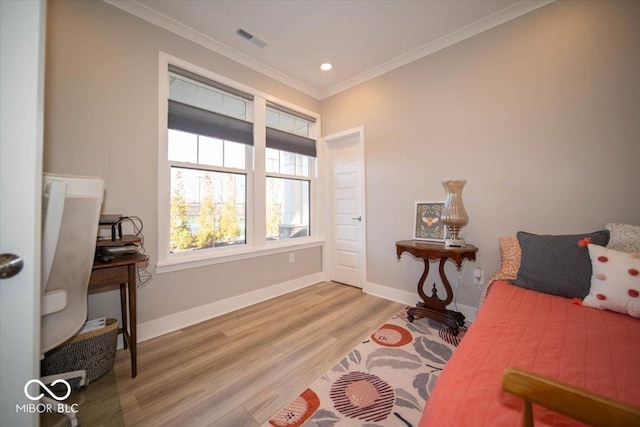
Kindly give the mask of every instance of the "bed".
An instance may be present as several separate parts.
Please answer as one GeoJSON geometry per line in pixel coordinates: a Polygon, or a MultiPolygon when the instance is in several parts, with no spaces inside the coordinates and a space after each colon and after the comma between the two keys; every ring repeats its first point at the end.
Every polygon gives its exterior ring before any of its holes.
{"type": "MultiPolygon", "coordinates": [[[[493,282],[477,316],[439,378],[424,410],[419,426],[511,426],[522,425],[527,406],[519,392],[518,381],[527,389],[529,402],[541,396],[550,403],[553,410],[534,404],[531,414],[536,426],[569,426],[586,425],[577,420],[582,419],[597,424],[596,417],[605,418],[604,425],[615,425],[608,411],[623,411],[622,425],[640,425],[640,299],[637,292],[640,288],[640,258],[639,253],[620,251],[591,243],[593,238],[575,235],[562,237],[565,241],[576,240],[576,248],[567,249],[587,256],[579,267],[590,265],[582,280],[587,280],[587,288],[573,298],[569,298],[575,290],[561,296],[522,285],[521,278],[526,269],[538,263],[537,272],[531,279],[545,281],[544,274],[557,276],[557,268],[570,268],[565,265],[549,265],[549,260],[540,259],[541,253],[558,257],[554,247],[539,246],[538,236],[519,234],[517,242],[521,247],[521,266],[507,265],[509,256],[505,240],[501,240],[502,268],[493,282]],[[615,308],[592,305],[602,303],[603,292],[608,296],[603,300],[610,304],[614,299],[610,279],[605,292],[597,286],[598,277],[612,279],[623,284],[620,293],[625,300],[615,308]],[[566,391],[559,391],[566,384],[601,400],[606,406],[600,407],[593,403],[578,403],[580,397],[566,391]],[[530,388],[528,375],[534,376],[533,382],[551,379],[553,388],[530,388]],[[611,266],[624,259],[625,277],[614,276],[611,266]],[[516,388],[510,388],[502,383],[506,368],[508,378],[516,381],[516,388]],[[532,236],[537,240],[532,247],[526,239],[532,236]],[[567,412],[576,418],[569,418],[559,412],[567,412]],[[602,270],[598,264],[605,264],[609,270],[602,270]],[[504,386],[520,396],[504,391],[504,386]]],[[[563,292],[574,285],[556,282],[552,284],[563,292]]],[[[574,280],[574,273],[560,280],[574,280]]]]}

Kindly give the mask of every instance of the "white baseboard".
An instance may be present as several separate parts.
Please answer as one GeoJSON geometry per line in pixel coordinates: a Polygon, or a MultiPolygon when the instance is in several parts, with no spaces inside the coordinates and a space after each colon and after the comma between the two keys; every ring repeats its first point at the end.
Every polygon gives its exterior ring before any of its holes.
{"type": "MultiPolygon", "coordinates": [[[[365,293],[410,306],[414,306],[421,298],[414,292],[409,292],[369,282],[368,281],[363,290],[365,293]]],[[[461,304],[457,304],[457,311],[461,312],[469,322],[473,322],[478,308],[461,304]]],[[[453,303],[446,308],[453,310],[453,303]]]]}
{"type": "Polygon", "coordinates": [[[369,282],[368,281],[363,290],[365,293],[382,298],[411,306],[415,305],[421,298],[414,292],[408,292],[369,282]]]}
{"type": "Polygon", "coordinates": [[[137,342],[141,342],[187,327],[236,310],[268,300],[317,283],[322,282],[322,273],[317,273],[278,284],[201,306],[139,324],[137,328],[137,342]]]}

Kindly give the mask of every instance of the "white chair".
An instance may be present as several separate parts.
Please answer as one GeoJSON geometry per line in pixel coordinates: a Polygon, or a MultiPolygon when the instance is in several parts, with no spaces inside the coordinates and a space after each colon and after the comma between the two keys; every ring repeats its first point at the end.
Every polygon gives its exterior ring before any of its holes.
{"type": "MultiPolygon", "coordinates": [[[[43,186],[42,278],[41,333],[41,353],[44,358],[44,353],[62,344],[77,333],[82,328],[87,316],[87,293],[94,257],[100,212],[103,196],[103,180],[96,178],[45,174],[43,186]]],[[[86,371],[73,371],[42,377],[41,381],[47,385],[58,379],[65,380],[79,377],[79,386],[84,386],[86,382],[86,371]]],[[[73,426],[77,425],[75,414],[67,405],[64,411],[73,426]]],[[[58,407],[59,403],[47,397],[42,398],[58,407]]]]}

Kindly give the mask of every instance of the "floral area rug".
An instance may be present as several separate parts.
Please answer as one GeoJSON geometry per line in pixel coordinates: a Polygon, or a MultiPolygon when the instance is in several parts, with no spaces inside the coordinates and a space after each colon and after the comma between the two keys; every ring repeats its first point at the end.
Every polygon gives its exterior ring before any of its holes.
{"type": "Polygon", "coordinates": [[[466,330],[464,326],[457,337],[452,336],[442,324],[425,318],[416,317],[412,324],[407,321],[407,307],[383,325],[301,394],[271,418],[265,426],[288,427],[298,426],[309,427],[399,426],[404,427],[417,426],[425,404],[438,377],[466,330]]]}

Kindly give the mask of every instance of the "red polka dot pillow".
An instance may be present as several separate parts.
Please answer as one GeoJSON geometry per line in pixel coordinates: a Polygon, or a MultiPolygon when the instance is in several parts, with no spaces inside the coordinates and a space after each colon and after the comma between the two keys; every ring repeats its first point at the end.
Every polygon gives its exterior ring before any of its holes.
{"type": "Polygon", "coordinates": [[[592,264],[592,275],[590,292],[582,302],[586,306],[610,310],[640,318],[640,253],[634,253],[622,252],[589,243],[588,248],[592,264]]]}

